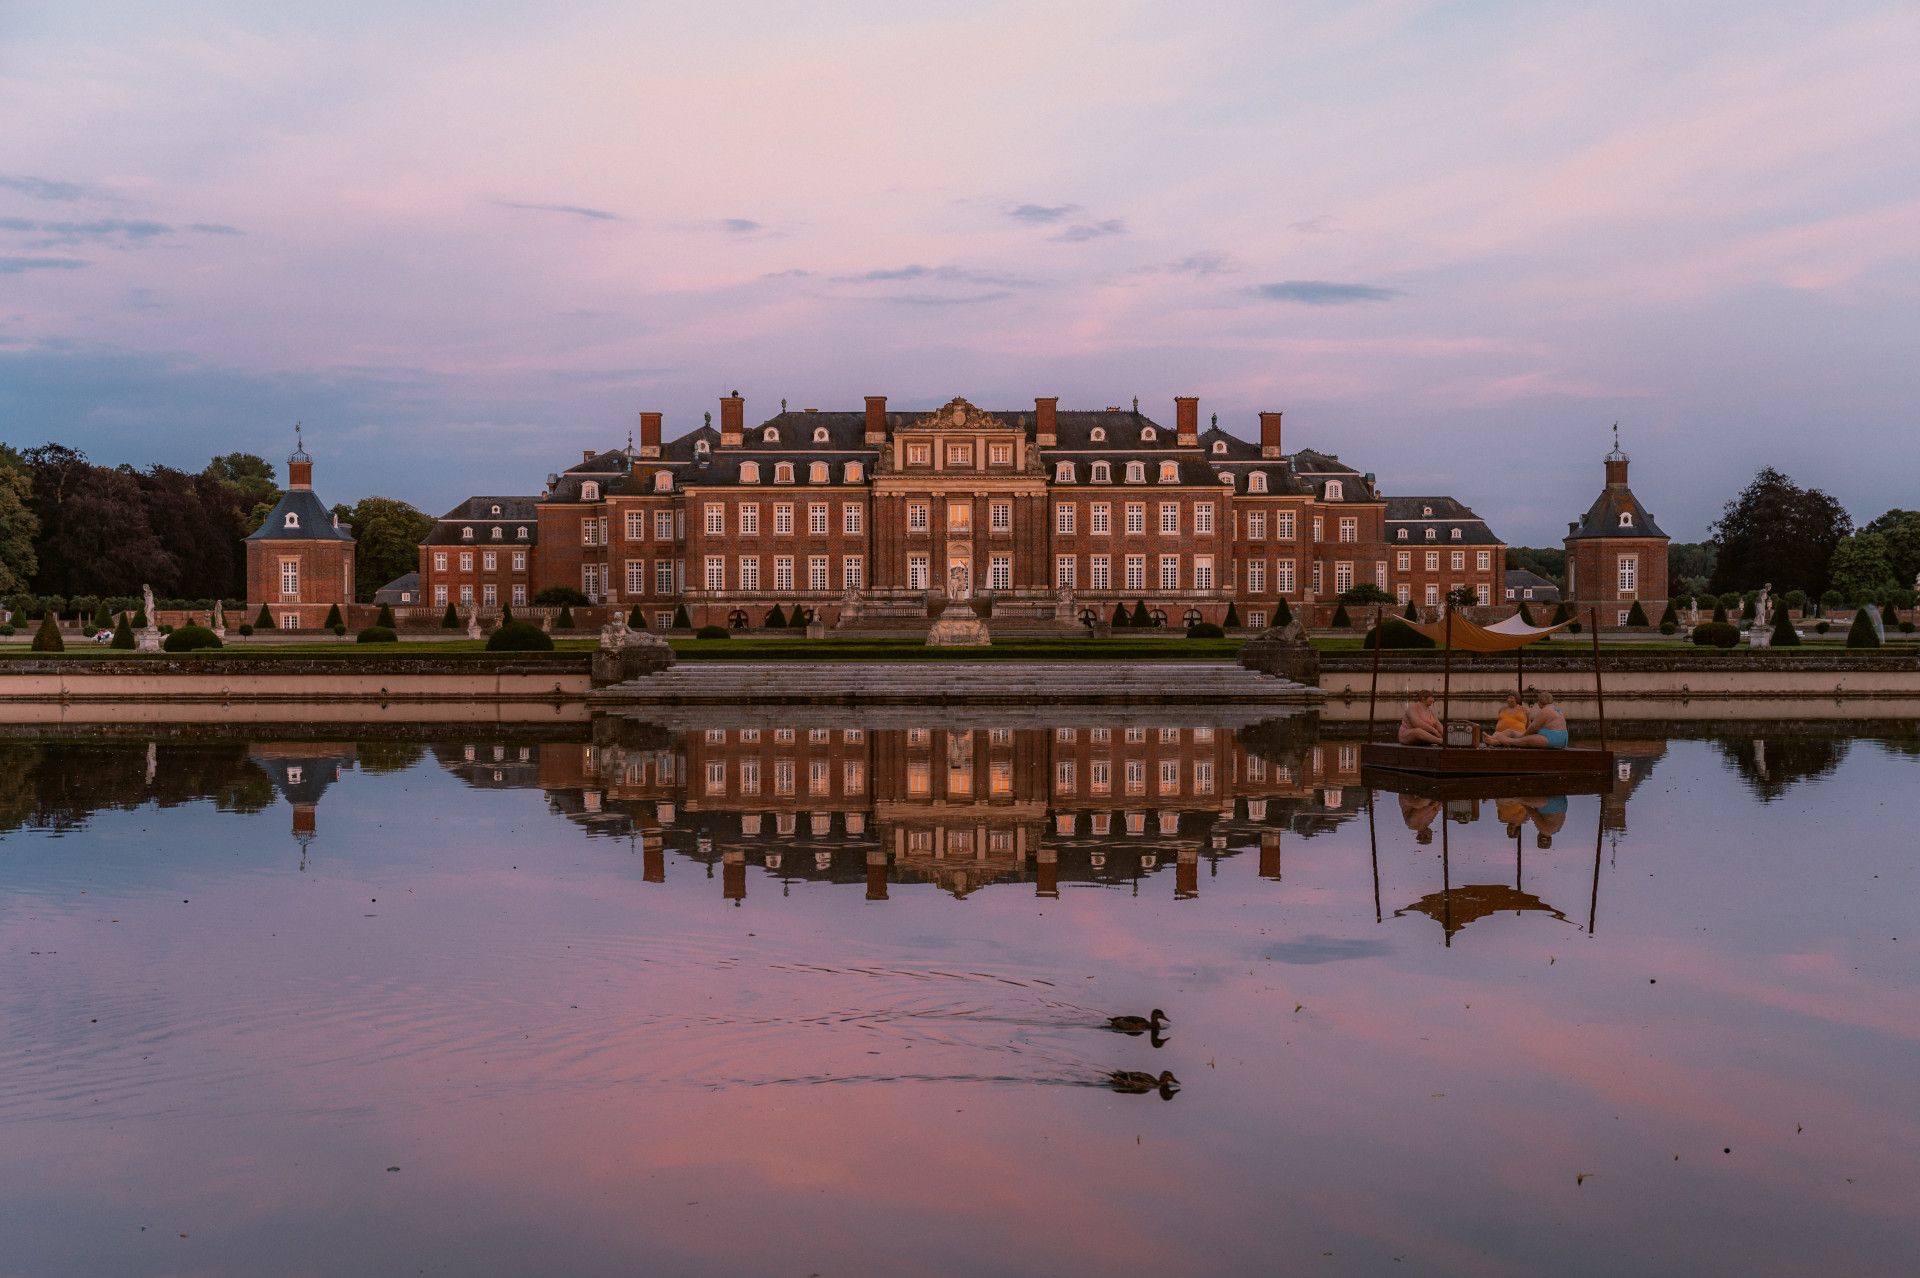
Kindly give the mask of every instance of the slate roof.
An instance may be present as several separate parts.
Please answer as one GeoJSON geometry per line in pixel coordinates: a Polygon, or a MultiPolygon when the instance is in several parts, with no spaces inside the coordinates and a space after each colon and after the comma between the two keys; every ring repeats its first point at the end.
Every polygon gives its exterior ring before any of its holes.
{"type": "Polygon", "coordinates": [[[430,545],[485,545],[495,547],[506,545],[527,546],[538,541],[537,510],[538,498],[530,496],[472,496],[438,519],[422,543],[430,545]],[[472,537],[463,537],[462,529],[473,529],[472,537]],[[521,526],[528,530],[525,537],[518,536],[521,526]],[[491,512],[496,505],[502,513],[494,516],[491,512]],[[493,536],[496,528],[501,530],[500,537],[493,536]]]}
{"type": "Polygon", "coordinates": [[[312,489],[292,489],[284,494],[259,528],[247,537],[246,541],[353,541],[350,529],[334,527],[331,513],[312,489]],[[290,513],[297,517],[297,527],[286,527],[286,518],[290,513]]]}
{"type": "Polygon", "coordinates": [[[1525,569],[1510,569],[1505,572],[1505,588],[1514,594],[1515,599],[1529,598],[1533,601],[1558,602],[1561,598],[1561,588],[1549,579],[1525,569]],[[1533,593],[1528,597],[1523,593],[1530,589],[1533,593]]]}
{"type": "Polygon", "coordinates": [[[1458,500],[1448,496],[1390,496],[1385,499],[1386,541],[1391,545],[1497,545],[1502,544],[1478,515],[1458,500]],[[1437,535],[1431,542],[1426,537],[1427,529],[1433,529],[1437,535]],[[1399,534],[1404,528],[1408,534],[1404,541],[1399,534]],[[1457,538],[1452,535],[1457,528],[1461,534],[1457,538]]]}
{"type": "Polygon", "coordinates": [[[1608,485],[1595,500],[1581,520],[1570,522],[1567,540],[1603,538],[1648,538],[1667,539],[1667,535],[1658,526],[1653,517],[1625,485],[1608,485]],[[1624,513],[1632,516],[1632,526],[1621,527],[1620,516],[1624,513]]]}
{"type": "Polygon", "coordinates": [[[770,448],[764,451],[733,449],[719,450],[681,470],[677,482],[684,487],[736,485],[754,489],[765,488],[778,491],[845,486],[842,478],[844,464],[850,461],[862,464],[862,478],[856,483],[863,487],[871,477],[878,450],[826,451],[823,446],[807,452],[770,448]],[[812,462],[825,462],[830,469],[827,484],[814,484],[807,479],[812,462]],[[774,483],[775,467],[782,460],[793,463],[795,478],[792,483],[774,483]],[[741,478],[741,467],[746,462],[756,463],[760,468],[758,481],[744,482],[741,478]]]}
{"type": "Polygon", "coordinates": [[[375,604],[401,604],[420,601],[420,576],[418,571],[411,571],[397,578],[376,590],[373,599],[375,604]],[[403,594],[411,598],[402,598],[403,594]]]}

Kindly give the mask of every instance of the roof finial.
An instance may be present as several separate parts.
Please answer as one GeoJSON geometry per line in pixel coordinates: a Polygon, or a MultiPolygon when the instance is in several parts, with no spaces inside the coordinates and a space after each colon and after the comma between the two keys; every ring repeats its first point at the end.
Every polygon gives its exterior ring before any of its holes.
{"type": "Polygon", "coordinates": [[[289,460],[294,461],[310,461],[311,459],[304,449],[302,434],[302,425],[299,421],[295,423],[296,446],[289,460]]]}
{"type": "Polygon", "coordinates": [[[1139,411],[1139,400],[1137,395],[1132,398],[1132,412],[1137,415],[1139,411]]]}

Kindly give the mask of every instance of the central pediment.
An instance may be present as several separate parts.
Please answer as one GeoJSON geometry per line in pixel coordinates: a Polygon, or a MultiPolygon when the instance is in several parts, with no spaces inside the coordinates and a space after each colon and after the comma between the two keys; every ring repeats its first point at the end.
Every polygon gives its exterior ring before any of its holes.
{"type": "Polygon", "coordinates": [[[956,397],[945,405],[927,414],[914,425],[922,429],[963,430],[1011,430],[1016,428],[979,408],[963,397],[956,397]]]}

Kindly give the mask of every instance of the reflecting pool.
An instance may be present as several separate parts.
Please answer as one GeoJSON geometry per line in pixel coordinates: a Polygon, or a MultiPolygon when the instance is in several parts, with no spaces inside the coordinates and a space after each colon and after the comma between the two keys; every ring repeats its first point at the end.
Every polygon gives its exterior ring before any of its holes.
{"type": "Polygon", "coordinates": [[[1860,730],[1628,726],[1613,778],[1582,793],[1371,788],[1353,730],[1300,717],[1257,723],[1175,717],[1038,722],[943,709],[867,715],[799,710],[535,729],[178,728],[155,735],[0,736],[0,1273],[1671,1273],[1904,1273],[1920,1240],[1920,859],[1920,734],[1910,722],[1860,730]],[[1168,1016],[1158,1032],[1116,1032],[1111,1016],[1168,1016]]]}

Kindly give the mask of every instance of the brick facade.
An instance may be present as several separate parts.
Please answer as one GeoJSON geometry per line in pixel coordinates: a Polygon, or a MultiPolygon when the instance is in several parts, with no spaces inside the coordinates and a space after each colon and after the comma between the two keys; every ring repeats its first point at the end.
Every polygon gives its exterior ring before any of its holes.
{"type": "Polygon", "coordinates": [[[1606,486],[1581,520],[1570,522],[1566,540],[1567,602],[1584,618],[1594,609],[1602,628],[1626,625],[1634,601],[1639,601],[1649,623],[1657,623],[1669,600],[1667,554],[1669,539],[1628,486],[1628,457],[1617,446],[1605,459],[1606,486]]]}
{"type": "Polygon", "coordinates": [[[343,620],[355,597],[355,542],[349,529],[339,526],[312,488],[312,458],[299,446],[288,461],[288,489],[260,527],[246,539],[247,573],[247,617],[232,619],[251,623],[264,603],[279,629],[318,630],[333,607],[341,608],[343,620]]]}

